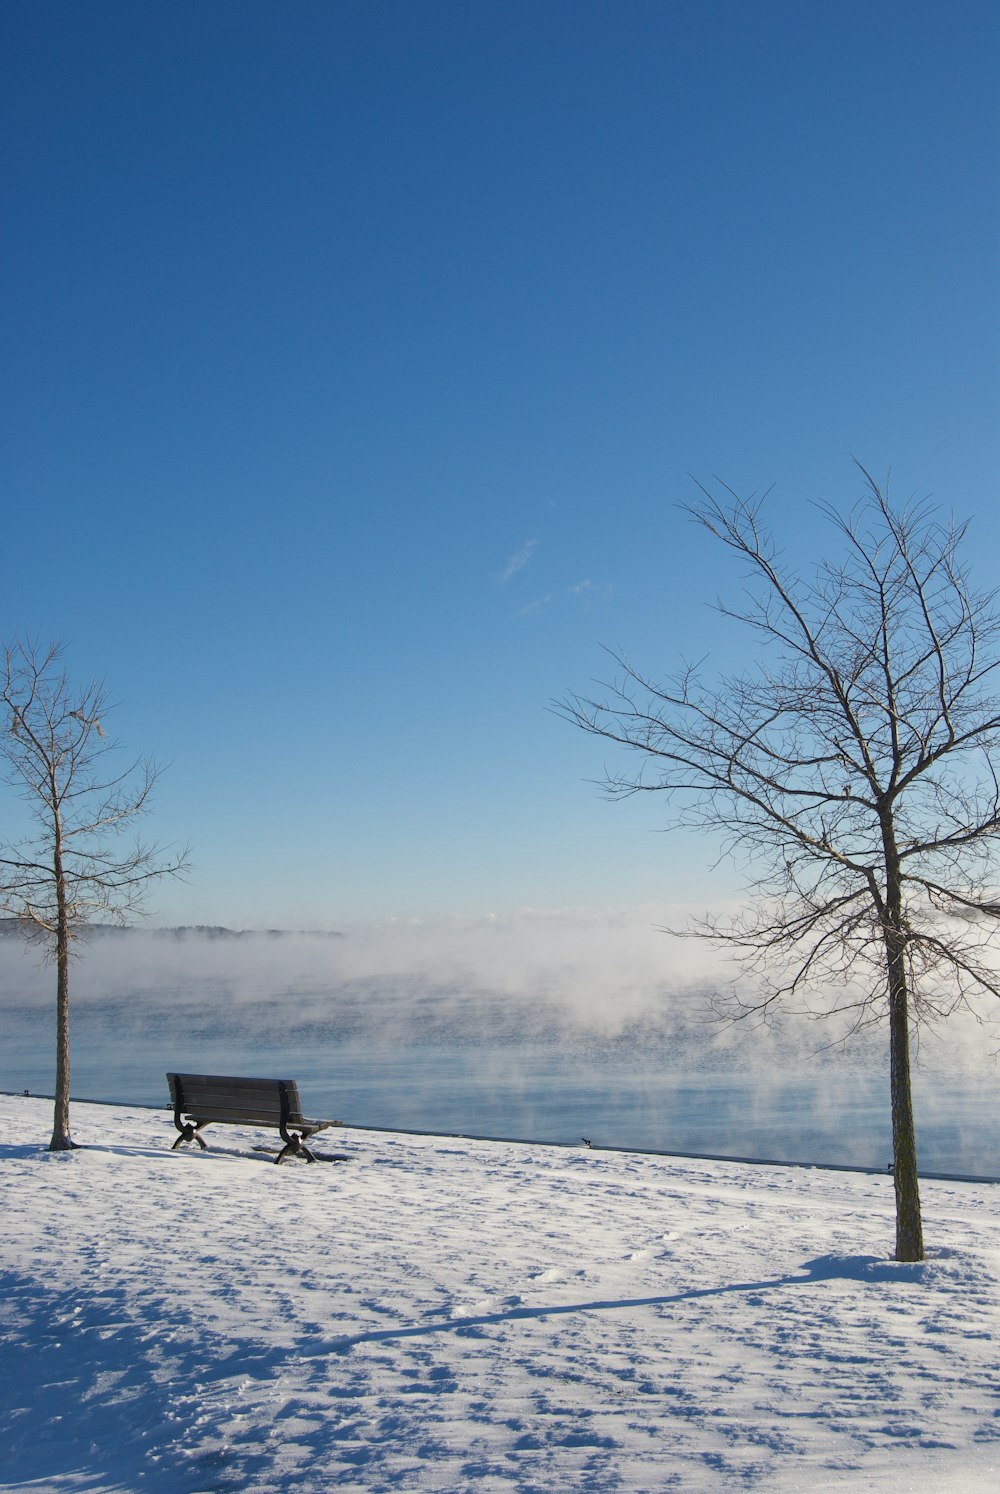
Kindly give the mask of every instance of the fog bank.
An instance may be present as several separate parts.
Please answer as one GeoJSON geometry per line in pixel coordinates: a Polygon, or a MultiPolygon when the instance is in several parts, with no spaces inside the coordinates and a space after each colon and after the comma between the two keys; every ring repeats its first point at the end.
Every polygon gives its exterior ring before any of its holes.
{"type": "MultiPolygon", "coordinates": [[[[107,1022],[110,1040],[153,1030],[193,1042],[200,1034],[238,1032],[242,1040],[350,1041],[375,1047],[449,1044],[497,1047],[558,1045],[593,1055],[625,1055],[697,1069],[771,1069],[783,1063],[827,1067],[833,1043],[840,1062],[862,1067],[883,1063],[885,1038],[878,1032],[846,1039],[846,1019],[783,1018],[768,1030],[746,1023],[725,1026],[712,1018],[711,997],[740,976],[724,956],[701,941],[681,939],[661,930],[687,922],[689,909],[654,907],[625,910],[523,910],[489,919],[392,922],[347,927],[338,935],[253,932],[230,938],[199,930],[98,933],[79,943],[71,978],[73,1010],[107,1022]]],[[[53,1000],[54,971],[37,949],[10,935],[0,940],[0,1014],[42,1009],[53,1000]]],[[[944,1072],[985,1071],[997,1046],[974,1020],[965,1016],[921,1037],[917,1060],[944,1072]]]]}

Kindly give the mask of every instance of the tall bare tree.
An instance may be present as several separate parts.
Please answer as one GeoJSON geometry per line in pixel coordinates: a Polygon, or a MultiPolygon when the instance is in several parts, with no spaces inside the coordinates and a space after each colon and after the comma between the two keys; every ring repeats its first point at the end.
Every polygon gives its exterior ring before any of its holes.
{"type": "Polygon", "coordinates": [[[994,595],[975,589],[959,555],[967,527],[943,523],[928,503],[896,507],[863,469],[865,497],[847,517],[823,509],[840,542],[838,560],[823,560],[809,579],[787,568],[773,536],[761,523],[761,504],[706,490],[688,512],[747,567],[750,579],[741,605],[718,608],[750,629],[762,646],[758,665],[707,685],[693,667],[660,684],[614,654],[619,673],[597,700],[572,695],[557,708],[575,724],[641,755],[639,771],[606,777],[611,796],[661,792],[671,804],[671,823],[705,829],[748,870],[749,910],[730,920],[707,918],[687,931],[729,946],[752,979],[724,1004],[730,1015],[769,1014],[776,1005],[806,1001],[824,1011],[849,1011],[856,1026],[888,1021],[898,1261],[920,1261],[924,1252],[910,1075],[910,1036],[915,1023],[940,1020],[963,1006],[978,1012],[1000,991],[992,950],[1000,905],[994,877],[1000,831],[998,625],[994,595]]]}
{"type": "Polygon", "coordinates": [[[149,759],[130,760],[121,768],[118,748],[106,735],[102,722],[108,711],[107,689],[99,682],[73,687],[64,669],[58,644],[43,648],[17,638],[3,650],[0,696],[7,720],[0,722],[0,751],[6,760],[8,783],[19,790],[30,811],[33,829],[20,840],[0,842],[0,899],[45,946],[55,963],[57,975],[55,1101],[51,1150],[71,1149],[70,1115],[69,973],[73,941],[94,917],[122,923],[140,911],[153,881],[183,871],[185,856],[168,857],[156,846],[137,841],[129,848],[120,847],[119,838],[148,807],[158,771],[149,759]]]}

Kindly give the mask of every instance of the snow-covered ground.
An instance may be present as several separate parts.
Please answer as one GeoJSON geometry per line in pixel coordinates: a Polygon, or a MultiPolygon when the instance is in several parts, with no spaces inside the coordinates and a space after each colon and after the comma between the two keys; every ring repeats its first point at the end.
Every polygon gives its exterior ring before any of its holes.
{"type": "Polygon", "coordinates": [[[2,1244],[0,1488],[112,1491],[323,1490],[630,1491],[760,1489],[991,1490],[1000,1486],[1000,1188],[989,1184],[923,1183],[928,1260],[918,1267],[892,1263],[892,1185],[889,1177],[346,1130],[325,1132],[317,1147],[336,1164],[275,1166],[252,1145],[276,1146],[274,1133],[209,1130],[210,1152],[173,1151],[170,1114],[121,1107],[73,1106],[77,1153],[47,1154],[49,1102],[0,1095],[2,1244]]]}

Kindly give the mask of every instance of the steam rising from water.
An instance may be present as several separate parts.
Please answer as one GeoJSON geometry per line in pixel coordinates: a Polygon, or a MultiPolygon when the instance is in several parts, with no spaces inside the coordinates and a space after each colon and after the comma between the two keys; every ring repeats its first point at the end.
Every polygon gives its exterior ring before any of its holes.
{"type": "MultiPolygon", "coordinates": [[[[604,913],[524,911],[502,919],[366,925],[337,936],[153,932],[95,933],[82,944],[72,974],[72,1092],[75,1096],[164,1105],[166,1070],[258,1073],[298,1079],[310,1110],[358,1124],[577,1143],[586,1135],[598,1144],[883,1167],[891,1153],[883,1030],[830,1047],[844,1030],[835,1023],[788,1019],[772,1030],[720,1026],[711,1019],[710,997],[736,974],[707,945],[659,934],[657,926],[684,924],[683,909],[604,913]]],[[[1000,1174],[1000,1118],[991,1045],[973,1021],[951,1020],[940,1036],[923,1039],[917,1076],[918,1146],[924,1168],[992,1176],[1000,1174]]],[[[0,937],[0,1089],[52,1093],[54,970],[15,937],[0,937]]]]}
{"type": "MultiPolygon", "coordinates": [[[[610,912],[525,910],[502,918],[371,924],[348,929],[341,935],[256,933],[236,936],[198,931],[96,932],[82,943],[72,974],[73,1015],[109,1018],[108,1041],[121,1043],[155,1032],[165,1049],[196,1047],[198,1037],[234,1035],[242,1042],[363,1043],[372,1048],[447,1044],[488,1050],[560,1048],[598,1059],[626,1056],[635,1068],[670,1066],[695,1073],[732,1070],[770,1072],[791,1062],[806,1069],[884,1066],[885,1035],[875,1032],[833,1048],[846,1030],[843,1022],[785,1018],[773,1031],[717,1024],[711,1016],[710,997],[739,974],[710,946],[661,933],[663,926],[685,923],[685,909],[646,909],[610,912]]],[[[0,1016],[51,1004],[55,973],[15,936],[0,938],[0,1016]]],[[[985,1072],[991,1045],[973,1019],[952,1019],[938,1036],[923,1037],[920,1052],[924,1064],[940,1072],[985,1072]]]]}

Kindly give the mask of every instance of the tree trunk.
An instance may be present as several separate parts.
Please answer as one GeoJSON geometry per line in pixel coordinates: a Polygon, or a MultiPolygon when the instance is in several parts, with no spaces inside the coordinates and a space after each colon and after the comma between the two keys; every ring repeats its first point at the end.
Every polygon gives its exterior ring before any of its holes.
{"type": "Polygon", "coordinates": [[[893,1171],[896,1206],[896,1261],[915,1262],[924,1260],[924,1252],[910,1074],[909,1019],[909,994],[906,965],[906,923],[903,908],[902,881],[892,813],[890,805],[882,814],[882,832],[886,872],[886,895],[882,915],[882,927],[887,963],[890,1040],[890,1083],[893,1144],[893,1171]]]}
{"type": "Polygon", "coordinates": [[[60,845],[57,833],[54,867],[57,901],[56,957],[57,969],[56,1058],[53,1131],[49,1151],[57,1151],[73,1149],[70,1127],[69,968],[70,932],[60,845]]]}
{"type": "Polygon", "coordinates": [[[924,1251],[910,1075],[910,1059],[908,1025],[908,998],[903,943],[900,936],[890,934],[887,943],[889,979],[890,1069],[891,1109],[893,1139],[893,1170],[896,1206],[896,1261],[915,1262],[924,1260],[924,1251]]]}

